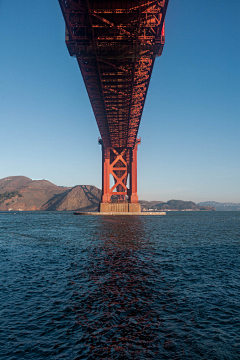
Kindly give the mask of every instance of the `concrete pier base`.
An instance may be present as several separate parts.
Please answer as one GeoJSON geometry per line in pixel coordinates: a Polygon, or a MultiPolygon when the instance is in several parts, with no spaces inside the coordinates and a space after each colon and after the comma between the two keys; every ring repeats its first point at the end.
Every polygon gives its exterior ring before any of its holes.
{"type": "Polygon", "coordinates": [[[132,212],[136,213],[141,212],[141,207],[140,203],[100,203],[100,213],[112,213],[110,212],[118,213],[132,213],[132,212]]]}
{"type": "Polygon", "coordinates": [[[84,215],[103,216],[110,216],[108,215],[115,216],[150,216],[152,215],[157,216],[166,215],[166,212],[74,212],[74,215],[84,215]]]}
{"type": "Polygon", "coordinates": [[[128,204],[129,206],[128,210],[130,213],[135,212],[133,213],[140,212],[141,212],[141,207],[140,203],[130,203],[128,204]]]}

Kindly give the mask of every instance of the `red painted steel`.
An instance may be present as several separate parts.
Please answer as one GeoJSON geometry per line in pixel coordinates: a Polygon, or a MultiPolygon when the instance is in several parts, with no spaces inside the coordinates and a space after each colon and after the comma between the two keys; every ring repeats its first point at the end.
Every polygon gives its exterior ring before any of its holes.
{"type": "Polygon", "coordinates": [[[128,195],[129,202],[134,203],[138,203],[137,186],[137,148],[140,143],[140,139],[137,139],[136,143],[134,148],[121,148],[105,147],[101,139],[99,142],[102,146],[102,200],[101,198],[102,203],[107,203],[111,202],[112,196],[117,196],[119,202],[125,202],[128,195]],[[110,185],[110,177],[111,175],[114,181],[114,186],[110,185]],[[129,176],[130,184],[129,190],[127,187],[127,180],[129,176]]]}
{"type": "MultiPolygon", "coordinates": [[[[103,176],[105,180],[103,186],[109,187],[109,174],[113,172],[109,155],[114,153],[117,159],[123,163],[125,158],[134,158],[134,149],[136,149],[137,135],[155,58],[161,55],[165,40],[164,20],[169,0],[107,0],[103,1],[95,0],[59,0],[66,25],[66,42],[70,55],[76,57],[82,74],[102,139],[103,149],[103,176]]],[[[126,172],[132,174],[130,182],[130,190],[132,194],[128,193],[131,202],[137,202],[137,190],[131,191],[136,188],[136,175],[137,167],[129,163],[127,171],[124,165],[121,170],[114,170],[115,187],[118,193],[119,200],[123,199],[127,192],[126,186],[127,180],[126,172]]],[[[107,193],[103,193],[103,199],[109,199],[112,190],[107,193]]]]}

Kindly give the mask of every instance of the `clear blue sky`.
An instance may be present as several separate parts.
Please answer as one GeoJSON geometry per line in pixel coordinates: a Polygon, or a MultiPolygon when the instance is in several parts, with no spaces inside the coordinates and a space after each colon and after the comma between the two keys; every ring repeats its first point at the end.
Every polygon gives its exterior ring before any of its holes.
{"type": "MultiPolygon", "coordinates": [[[[170,0],[166,20],[166,42],[162,57],[156,60],[139,132],[142,140],[138,153],[138,190],[140,199],[165,201],[172,199],[203,201],[207,200],[240,202],[240,73],[240,0],[170,0]]],[[[0,178],[16,175],[23,175],[35,179],[46,179],[59,185],[91,184],[101,188],[101,149],[97,142],[99,132],[76,60],[69,56],[64,40],[64,21],[57,0],[26,1],[12,0],[0,0],[0,152],[0,178]]]]}

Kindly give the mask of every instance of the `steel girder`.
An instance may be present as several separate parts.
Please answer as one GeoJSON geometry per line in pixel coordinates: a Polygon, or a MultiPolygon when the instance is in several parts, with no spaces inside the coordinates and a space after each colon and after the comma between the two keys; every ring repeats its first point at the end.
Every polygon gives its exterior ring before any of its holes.
{"type": "Polygon", "coordinates": [[[154,62],[155,57],[161,55],[165,40],[164,27],[164,20],[169,0],[107,0],[103,1],[95,0],[58,0],[66,23],[66,42],[70,55],[76,57],[86,86],[102,139],[104,147],[123,148],[134,148],[154,62]]]}

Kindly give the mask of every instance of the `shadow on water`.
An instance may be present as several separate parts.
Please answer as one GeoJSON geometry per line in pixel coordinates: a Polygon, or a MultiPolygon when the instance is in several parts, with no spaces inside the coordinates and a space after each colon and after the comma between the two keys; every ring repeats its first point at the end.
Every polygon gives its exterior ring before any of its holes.
{"type": "Polygon", "coordinates": [[[79,359],[84,358],[144,359],[157,358],[164,353],[166,358],[178,359],[181,352],[181,356],[184,352],[176,348],[174,331],[172,331],[170,324],[171,317],[177,309],[173,294],[174,290],[170,282],[166,280],[161,272],[161,267],[159,261],[156,262],[154,255],[154,248],[146,231],[144,221],[138,217],[112,219],[106,217],[101,220],[101,228],[99,232],[98,245],[89,250],[90,260],[84,271],[86,276],[85,282],[88,286],[83,297],[83,287],[77,288],[79,275],[76,271],[74,278],[75,294],[71,300],[77,323],[81,326],[82,332],[79,344],[82,348],[78,351],[79,359]],[[169,314],[163,318],[162,312],[169,314]]]}

